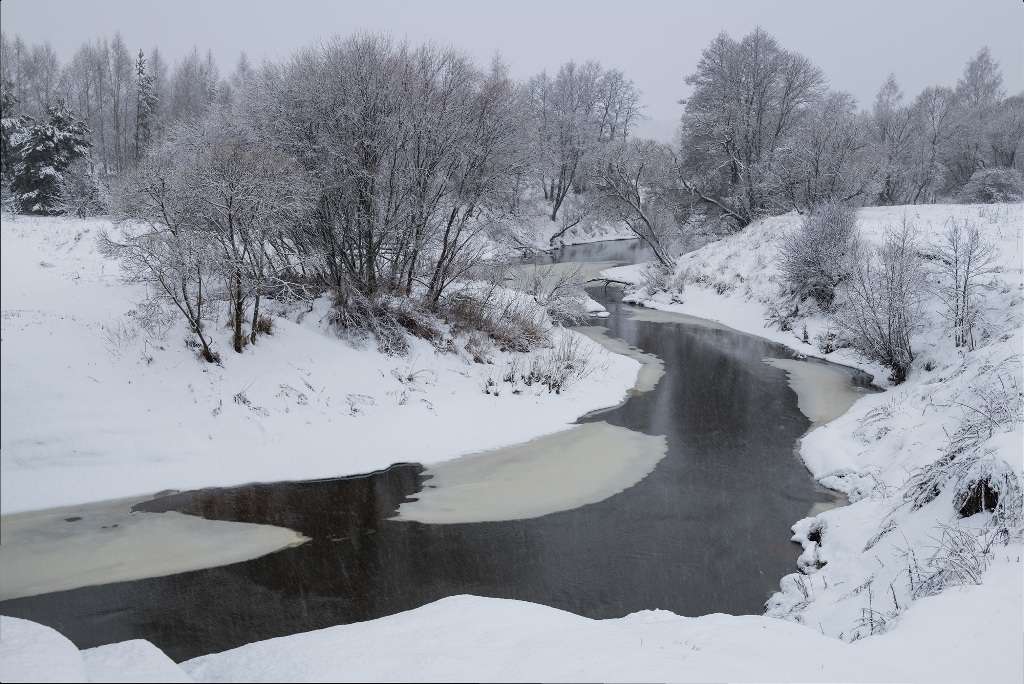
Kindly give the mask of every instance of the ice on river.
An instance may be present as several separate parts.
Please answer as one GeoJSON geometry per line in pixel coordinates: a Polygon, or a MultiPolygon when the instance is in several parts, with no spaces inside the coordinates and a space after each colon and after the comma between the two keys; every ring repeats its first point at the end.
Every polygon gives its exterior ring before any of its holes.
{"type": "Polygon", "coordinates": [[[788,383],[797,396],[799,410],[812,422],[812,428],[819,427],[842,415],[869,390],[853,384],[852,379],[853,370],[834,364],[813,360],[766,358],[765,363],[786,372],[788,383]]]}
{"type": "Polygon", "coordinates": [[[431,478],[416,500],[402,504],[395,519],[437,524],[447,524],[526,519],[576,508],[606,499],[636,484],[649,474],[666,453],[666,437],[648,435],[601,422],[585,424],[515,446],[460,458],[428,467],[426,473],[431,478]]]}
{"type": "Polygon", "coordinates": [[[174,512],[162,513],[132,512],[131,507],[138,499],[124,499],[100,503],[21,513],[0,518],[0,532],[4,541],[0,551],[0,601],[86,586],[168,575],[248,560],[307,541],[304,536],[289,529],[267,525],[207,520],[174,512]]]}

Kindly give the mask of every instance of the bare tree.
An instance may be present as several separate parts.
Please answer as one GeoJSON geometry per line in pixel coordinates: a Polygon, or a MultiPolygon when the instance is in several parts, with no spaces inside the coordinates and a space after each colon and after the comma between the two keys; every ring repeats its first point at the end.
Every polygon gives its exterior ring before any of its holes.
{"type": "Polygon", "coordinates": [[[584,190],[592,171],[601,165],[600,152],[609,143],[626,139],[639,114],[639,94],[632,82],[617,70],[605,71],[597,62],[568,62],[562,65],[554,79],[543,73],[531,79],[528,88],[531,116],[532,140],[540,183],[544,198],[551,205],[550,218],[554,222],[569,192],[584,190]]]}
{"type": "Polygon", "coordinates": [[[955,345],[973,350],[975,345],[973,330],[980,310],[979,295],[987,286],[983,279],[998,271],[993,244],[983,239],[977,229],[967,221],[950,220],[947,224],[942,240],[931,247],[930,254],[940,279],[935,291],[946,307],[947,319],[953,331],[955,345]]]}
{"type": "Polygon", "coordinates": [[[868,198],[876,184],[876,173],[870,153],[870,142],[867,121],[857,111],[854,99],[846,93],[830,93],[809,106],[806,117],[795,130],[792,141],[781,149],[778,175],[779,189],[785,208],[790,207],[805,211],[822,202],[850,203],[868,198]]]}
{"type": "Polygon", "coordinates": [[[201,357],[208,362],[219,362],[219,357],[205,328],[210,312],[210,288],[216,277],[216,258],[207,235],[195,228],[195,220],[188,184],[181,171],[189,163],[173,135],[156,148],[127,180],[119,211],[126,224],[119,238],[103,235],[99,244],[105,254],[121,259],[128,280],[150,284],[154,298],[171,302],[185,319],[190,329],[199,339],[201,357]]]}
{"type": "Polygon", "coordinates": [[[913,226],[905,220],[899,228],[887,230],[883,246],[874,249],[859,239],[852,243],[850,274],[839,294],[831,318],[844,339],[870,359],[890,367],[892,381],[898,383],[905,380],[914,358],[911,339],[920,324],[920,310],[923,285],[923,271],[913,226]]]}
{"type": "Polygon", "coordinates": [[[677,160],[670,147],[648,140],[636,140],[621,143],[611,152],[599,175],[598,191],[603,212],[626,225],[635,235],[649,245],[662,265],[668,267],[673,263],[680,236],[679,227],[675,214],[679,193],[677,160]]]}
{"type": "Polygon", "coordinates": [[[766,32],[759,28],[738,41],[723,32],[705,49],[694,73],[686,78],[694,92],[686,102],[681,128],[684,186],[693,198],[737,227],[742,227],[759,217],[772,212],[779,201],[774,190],[778,185],[780,151],[788,144],[811,104],[820,96],[825,82],[821,71],[802,55],[785,50],[766,32]]]}

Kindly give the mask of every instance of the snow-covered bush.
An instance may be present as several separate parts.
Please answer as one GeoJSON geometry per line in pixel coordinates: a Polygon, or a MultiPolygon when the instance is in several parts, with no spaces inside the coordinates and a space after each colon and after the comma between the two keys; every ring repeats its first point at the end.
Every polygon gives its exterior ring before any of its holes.
{"type": "Polygon", "coordinates": [[[783,239],[779,250],[780,270],[786,284],[792,294],[801,301],[811,297],[824,309],[828,309],[833,302],[836,287],[847,277],[849,268],[848,257],[851,245],[856,236],[856,214],[854,209],[837,202],[828,202],[817,205],[804,220],[799,229],[786,235],[783,239]]]}
{"type": "Polygon", "coordinates": [[[891,381],[898,383],[905,379],[914,357],[910,339],[921,323],[920,314],[924,283],[922,266],[913,226],[905,220],[900,228],[887,230],[884,244],[876,249],[857,239],[852,241],[850,251],[850,273],[832,308],[832,321],[843,340],[872,360],[888,366],[892,370],[891,381]]]}
{"type": "Polygon", "coordinates": [[[337,328],[356,336],[373,335],[380,353],[399,356],[405,355],[409,349],[407,332],[432,342],[438,340],[442,335],[435,318],[411,299],[381,294],[370,298],[354,286],[336,288],[330,320],[337,328]]]}
{"type": "Polygon", "coordinates": [[[1014,168],[983,168],[974,172],[968,181],[960,190],[957,195],[959,201],[966,204],[975,203],[1001,203],[1021,201],[1024,197],[1024,176],[1014,168]]]}
{"type": "Polygon", "coordinates": [[[575,325],[585,322],[588,318],[585,295],[582,290],[583,284],[580,267],[566,269],[553,266],[536,266],[530,273],[526,288],[540,306],[544,307],[554,323],[561,325],[575,325]]]}
{"type": "Polygon", "coordinates": [[[476,287],[470,286],[450,293],[442,298],[439,309],[456,331],[481,331],[489,336],[503,350],[525,352],[549,344],[550,320],[546,311],[530,298],[516,292],[497,287],[476,287]]]}
{"type": "Polygon", "coordinates": [[[918,563],[916,557],[912,556],[907,572],[911,597],[915,599],[935,595],[942,592],[946,587],[964,585],[979,585],[989,565],[992,543],[997,539],[996,535],[976,533],[972,530],[946,525],[939,525],[940,532],[933,554],[922,565],[918,563]]]}
{"type": "Polygon", "coordinates": [[[69,169],[60,177],[59,188],[59,197],[55,206],[60,213],[81,218],[105,214],[111,210],[111,198],[109,190],[104,182],[95,171],[90,169],[82,159],[71,165],[69,169]]]}
{"type": "MultiPolygon", "coordinates": [[[[640,273],[641,277],[640,284],[645,288],[648,293],[652,294],[669,290],[673,277],[673,269],[662,264],[656,261],[652,261],[645,266],[640,273]]],[[[679,289],[682,290],[685,278],[680,280],[679,289]]]]}
{"type": "Polygon", "coordinates": [[[543,354],[530,355],[528,367],[522,366],[518,358],[512,359],[502,376],[503,381],[513,386],[512,393],[520,393],[519,385],[527,386],[540,385],[552,393],[559,394],[571,384],[587,377],[594,369],[594,362],[589,351],[585,349],[578,335],[562,335],[550,350],[543,354]]]}

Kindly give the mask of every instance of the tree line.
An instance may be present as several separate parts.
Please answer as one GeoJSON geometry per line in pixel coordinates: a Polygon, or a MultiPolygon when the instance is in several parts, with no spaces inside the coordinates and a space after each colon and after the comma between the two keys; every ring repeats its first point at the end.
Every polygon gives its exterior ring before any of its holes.
{"type": "Polygon", "coordinates": [[[3,37],[3,182],[18,210],[37,213],[92,213],[112,210],[137,227],[105,245],[187,319],[208,359],[215,356],[203,326],[218,301],[230,310],[235,350],[255,342],[261,326],[261,300],[306,290],[333,291],[339,310],[388,316],[394,298],[414,299],[437,312],[447,292],[493,254],[496,245],[521,244],[524,225],[544,224],[553,241],[585,222],[620,222],[649,243],[666,266],[694,234],[738,230],[761,216],[812,209],[830,201],[854,206],[947,200],[1004,201],[1020,197],[1024,108],[1022,95],[1006,96],[998,67],[984,48],[969,62],[955,87],[933,86],[907,102],[892,76],[884,83],[871,109],[862,111],[850,95],[830,90],[821,69],[759,29],[738,40],[722,33],[707,47],[691,76],[675,145],[637,138],[633,132],[643,113],[639,91],[623,72],[592,62],[567,62],[555,71],[517,82],[498,59],[482,68],[456,49],[394,41],[378,34],[338,38],[254,68],[243,55],[230,78],[222,78],[211,56],[194,51],[169,71],[157,50],[132,56],[121,37],[84,44],[68,64],[61,66],[50,48],[3,37]]]}

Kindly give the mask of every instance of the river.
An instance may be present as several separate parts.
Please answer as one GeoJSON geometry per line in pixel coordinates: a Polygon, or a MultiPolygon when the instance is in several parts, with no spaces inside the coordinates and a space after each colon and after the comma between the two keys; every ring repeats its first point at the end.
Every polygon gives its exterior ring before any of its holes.
{"type": "MultiPolygon", "coordinates": [[[[865,378],[853,370],[820,362],[795,360],[790,350],[764,339],[687,318],[655,313],[623,304],[615,287],[588,290],[611,313],[583,331],[646,361],[638,386],[621,405],[584,417],[570,431],[514,447],[433,466],[411,462],[366,475],[302,482],[270,483],[176,493],[137,503],[134,510],[287,528],[300,540],[272,553],[219,566],[25,596],[0,602],[0,613],[52,625],[82,647],[145,637],[177,661],[266,638],[390,615],[457,593],[533,601],[594,618],[618,617],[643,609],[666,609],[686,616],[711,613],[758,614],[783,575],[794,571],[799,547],[789,541],[791,524],[813,512],[839,503],[835,495],[815,483],[795,452],[799,439],[810,427],[843,410],[865,390],[865,378]]],[[[601,265],[634,262],[645,256],[636,240],[564,247],[553,260],[601,265]]],[[[179,549],[170,537],[161,550],[173,556],[179,549]]],[[[50,516],[65,526],[80,522],[50,516]]]]}

